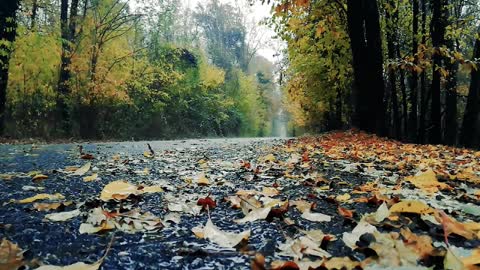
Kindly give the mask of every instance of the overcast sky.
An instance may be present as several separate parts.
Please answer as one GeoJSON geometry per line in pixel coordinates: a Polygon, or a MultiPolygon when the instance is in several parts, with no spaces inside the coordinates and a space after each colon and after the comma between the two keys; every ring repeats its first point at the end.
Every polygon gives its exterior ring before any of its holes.
{"type": "MultiPolygon", "coordinates": [[[[270,16],[270,6],[266,4],[264,5],[261,4],[260,1],[256,1],[255,5],[251,7],[252,12],[247,14],[248,20],[256,20],[254,21],[259,22],[263,19],[270,16]]],[[[274,45],[268,45],[262,49],[258,51],[258,53],[273,62],[275,62],[273,55],[277,53],[277,50],[274,45]]],[[[184,5],[194,9],[198,3],[204,3],[206,0],[180,0],[184,5]]],[[[227,3],[244,5],[248,0],[220,0],[220,2],[227,3]]],[[[275,35],[274,31],[265,27],[265,34],[268,38],[265,40],[271,40],[270,38],[275,35]]]]}

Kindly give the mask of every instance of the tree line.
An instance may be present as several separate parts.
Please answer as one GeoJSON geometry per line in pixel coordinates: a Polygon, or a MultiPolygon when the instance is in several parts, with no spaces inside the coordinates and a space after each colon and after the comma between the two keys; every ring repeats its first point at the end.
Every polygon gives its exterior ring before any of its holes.
{"type": "Polygon", "coordinates": [[[353,126],[372,133],[412,142],[457,145],[472,147],[480,147],[480,43],[479,4],[476,0],[278,0],[269,2],[274,6],[273,16],[269,23],[287,44],[285,77],[287,81],[285,89],[291,114],[293,127],[313,131],[317,131],[353,126]]]}
{"type": "Polygon", "coordinates": [[[88,139],[99,138],[166,138],[212,136],[265,136],[270,134],[273,111],[272,92],[274,88],[273,64],[256,53],[261,46],[261,36],[254,37],[257,26],[248,22],[249,6],[226,4],[218,0],[204,1],[196,7],[189,7],[176,0],[137,1],[113,0],[4,0],[0,6],[0,136],[19,138],[28,137],[61,138],[79,137],[88,139]]]}

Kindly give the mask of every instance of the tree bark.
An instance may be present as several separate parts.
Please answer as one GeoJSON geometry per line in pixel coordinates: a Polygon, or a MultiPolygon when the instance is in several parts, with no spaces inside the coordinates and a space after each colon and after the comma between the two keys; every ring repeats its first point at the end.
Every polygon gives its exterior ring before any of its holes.
{"type": "MultiPolygon", "coordinates": [[[[417,136],[417,124],[418,106],[417,102],[418,98],[417,90],[418,84],[418,74],[416,70],[413,70],[411,75],[410,92],[410,98],[411,110],[409,116],[409,122],[408,137],[409,141],[415,141],[417,136]]],[[[413,17],[412,28],[412,53],[414,57],[414,64],[417,65],[418,63],[418,55],[417,57],[418,49],[418,42],[417,37],[419,30],[419,22],[418,18],[419,14],[419,0],[413,0],[413,8],[412,12],[413,17]]]]}
{"type": "MultiPolygon", "coordinates": [[[[426,94],[427,96],[426,85],[427,85],[426,80],[426,70],[422,70],[421,76],[420,103],[419,126],[418,131],[417,142],[421,143],[425,143],[426,119],[427,99],[426,94]]],[[[421,0],[422,24],[422,44],[425,45],[426,43],[426,36],[427,32],[426,28],[427,20],[427,13],[426,0],[421,0]]]]}
{"type": "Polygon", "coordinates": [[[347,14],[349,34],[351,42],[355,82],[357,91],[355,96],[356,98],[354,124],[359,128],[368,132],[375,132],[379,135],[385,135],[385,105],[383,101],[385,88],[383,77],[383,55],[382,51],[378,8],[376,0],[347,0],[348,7],[347,14]]]}
{"type": "MultiPolygon", "coordinates": [[[[392,108],[393,120],[393,124],[394,138],[401,139],[401,122],[398,101],[397,86],[395,70],[392,68],[388,68],[388,79],[389,83],[391,100],[392,108]]],[[[388,56],[390,60],[394,60],[396,56],[396,47],[395,43],[398,42],[397,37],[395,33],[396,22],[395,17],[390,10],[387,10],[385,15],[387,27],[387,44],[388,56]]],[[[395,5],[392,0],[388,3],[393,6],[395,5]]]]}
{"type": "Polygon", "coordinates": [[[33,0],[32,7],[31,23],[30,28],[32,31],[35,28],[36,24],[36,20],[38,9],[38,0],[33,0]]]}
{"type": "MultiPolygon", "coordinates": [[[[462,127],[461,129],[460,144],[466,147],[479,147],[480,139],[479,140],[480,132],[479,122],[480,120],[480,69],[473,68],[471,72],[471,79],[469,91],[462,127]]],[[[477,38],[475,45],[473,59],[480,59],[480,40],[477,38]]],[[[480,26],[478,32],[480,35],[480,26]]]]}
{"type": "Polygon", "coordinates": [[[441,74],[439,69],[442,68],[442,56],[439,50],[441,46],[445,44],[445,35],[446,19],[444,13],[446,2],[445,0],[432,0],[432,15],[431,30],[432,44],[435,50],[433,57],[433,70],[431,91],[432,97],[431,112],[431,127],[429,133],[429,143],[436,144],[442,143],[441,109],[441,74]]]}
{"type": "Polygon", "coordinates": [[[58,116],[60,124],[60,128],[64,133],[68,133],[70,129],[70,116],[66,100],[70,92],[69,83],[71,75],[69,68],[71,63],[72,49],[72,43],[74,42],[79,0],[72,0],[70,7],[70,16],[68,16],[68,0],[61,0],[61,11],[60,16],[62,45],[61,62],[60,72],[58,86],[58,95],[57,102],[58,116]]]}
{"type": "Polygon", "coordinates": [[[4,135],[5,127],[6,99],[9,71],[9,62],[16,35],[16,14],[19,7],[19,0],[2,0],[2,3],[0,7],[0,40],[5,41],[0,43],[0,66],[0,136],[4,135]]]}

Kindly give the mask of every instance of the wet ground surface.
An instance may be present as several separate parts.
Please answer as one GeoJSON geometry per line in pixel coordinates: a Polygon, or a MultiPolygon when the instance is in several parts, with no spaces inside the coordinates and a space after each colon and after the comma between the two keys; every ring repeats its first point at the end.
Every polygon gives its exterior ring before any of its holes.
{"type": "MultiPolygon", "coordinates": [[[[363,252],[354,252],[341,241],[342,233],[352,231],[363,214],[375,212],[379,204],[365,203],[345,206],[355,211],[353,219],[347,219],[338,213],[338,202],[331,197],[348,193],[354,199],[365,195],[352,193],[353,187],[360,186],[379,177],[393,185],[398,177],[395,172],[382,170],[366,172],[360,168],[351,169],[353,162],[329,159],[319,154],[312,154],[307,166],[298,161],[291,163],[292,154],[281,149],[287,140],[277,139],[220,139],[159,142],[136,142],[93,144],[82,144],[82,152],[93,155],[94,159],[90,160],[81,159],[79,145],[73,144],[57,145],[0,145],[0,214],[0,239],[5,238],[16,243],[24,250],[25,261],[50,265],[69,265],[77,262],[94,263],[102,257],[113,236],[113,241],[100,269],[250,269],[251,260],[256,252],[262,253],[268,261],[290,259],[277,254],[279,245],[303,230],[319,229],[337,237],[338,241],[333,241],[322,247],[336,257],[347,256],[360,261],[366,258],[363,252]],[[301,218],[298,208],[290,207],[287,213],[269,220],[262,219],[239,225],[233,221],[245,217],[241,210],[234,209],[223,198],[233,195],[240,190],[254,190],[261,191],[263,187],[275,187],[281,192],[273,198],[283,201],[300,199],[314,203],[312,210],[331,216],[331,222],[316,222],[301,218]],[[78,232],[81,224],[86,222],[90,210],[99,205],[106,209],[124,208],[139,209],[142,213],[149,212],[162,220],[163,228],[156,230],[139,230],[129,233],[114,229],[91,234],[78,232]],[[222,230],[232,232],[251,231],[248,243],[241,248],[224,248],[205,239],[199,239],[192,232],[192,228],[203,225],[208,221],[208,214],[216,226],[222,230]],[[99,202],[98,198],[105,185],[116,180],[125,180],[134,185],[161,186],[163,191],[126,199],[125,204],[116,202],[111,203],[99,202]],[[33,196],[40,193],[61,194],[73,204],[47,212],[37,210],[32,203],[20,204],[19,200],[33,196]],[[81,214],[66,221],[54,222],[44,218],[47,213],[70,211],[80,208],[81,214]],[[217,206],[208,213],[204,211],[199,212],[192,208],[198,200],[208,196],[216,200],[217,206]],[[69,166],[81,166],[91,161],[91,171],[85,175],[74,176],[64,170],[69,166]],[[199,174],[209,179],[208,186],[194,183],[199,174]],[[98,179],[86,183],[83,178],[93,172],[98,174],[98,179]],[[47,179],[32,182],[32,177],[39,174],[48,175],[47,179]],[[175,212],[180,221],[165,220],[168,215],[175,212]],[[185,206],[183,210],[175,211],[172,204],[185,206]],[[328,182],[316,183],[320,174],[328,182]],[[317,187],[326,185],[330,188],[321,192],[317,187]],[[147,143],[151,145],[155,155],[151,156],[147,143]],[[245,166],[246,162],[251,162],[251,167],[245,166]],[[295,223],[285,222],[285,217],[295,223]]],[[[430,235],[437,241],[443,241],[442,230],[417,219],[410,227],[413,231],[430,235]]],[[[477,248],[480,244],[479,240],[467,240],[453,237],[450,242],[466,248],[477,248]]],[[[479,221],[478,216],[465,213],[461,218],[479,221]]]]}

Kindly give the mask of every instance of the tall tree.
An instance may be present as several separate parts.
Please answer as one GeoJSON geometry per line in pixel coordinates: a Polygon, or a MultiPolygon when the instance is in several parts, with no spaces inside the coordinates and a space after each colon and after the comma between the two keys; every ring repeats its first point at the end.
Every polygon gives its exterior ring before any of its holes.
{"type": "MultiPolygon", "coordinates": [[[[418,131],[417,142],[423,143],[425,142],[426,122],[427,107],[428,105],[427,89],[426,70],[422,70],[420,81],[421,82],[420,93],[420,101],[419,126],[418,131]]],[[[427,9],[426,0],[421,0],[421,8],[422,26],[421,24],[422,30],[422,45],[426,47],[427,28],[426,30],[427,22],[427,9]]]]}
{"type": "MultiPolygon", "coordinates": [[[[418,80],[418,74],[416,69],[414,69],[411,76],[410,93],[410,98],[411,108],[409,116],[409,126],[408,139],[411,141],[415,141],[417,136],[417,121],[418,109],[417,104],[418,96],[417,92],[418,80]]],[[[414,64],[418,66],[418,38],[417,38],[419,31],[419,0],[413,0],[412,9],[412,14],[413,18],[412,27],[412,53],[414,57],[414,64]]]]}
{"type": "Polygon", "coordinates": [[[60,126],[63,132],[68,132],[70,128],[69,125],[70,123],[69,114],[66,101],[68,95],[70,91],[68,85],[71,74],[69,68],[71,61],[73,44],[75,39],[75,33],[77,20],[79,0],[72,0],[70,7],[70,17],[68,14],[68,0],[61,0],[60,20],[61,28],[61,37],[62,43],[61,62],[58,89],[59,92],[57,100],[58,118],[60,126]]]}
{"type": "Polygon", "coordinates": [[[16,35],[16,29],[17,23],[16,18],[16,14],[19,7],[19,0],[2,0],[2,4],[0,6],[0,137],[4,132],[5,111],[6,105],[6,96],[9,72],[9,62],[16,35]]]}
{"type": "Polygon", "coordinates": [[[379,16],[378,8],[376,0],[347,0],[347,16],[349,33],[353,58],[353,62],[355,85],[355,108],[354,125],[363,130],[370,132],[375,132],[380,135],[385,135],[385,106],[383,101],[384,95],[383,64],[383,56],[381,42],[379,16]]]}
{"type": "Polygon", "coordinates": [[[445,9],[447,4],[447,0],[432,0],[432,11],[431,32],[432,44],[434,48],[433,59],[433,70],[431,92],[432,97],[431,112],[431,126],[429,134],[430,143],[437,144],[442,143],[441,106],[441,79],[442,59],[441,48],[445,43],[445,36],[446,22],[445,9]]]}
{"type": "MultiPolygon", "coordinates": [[[[461,129],[460,144],[467,147],[473,147],[478,146],[480,142],[480,78],[480,69],[478,67],[472,68],[471,75],[471,79],[468,97],[464,115],[462,127],[461,129]]],[[[478,37],[480,34],[480,26],[478,32],[473,55],[473,59],[478,62],[480,59],[480,40],[478,37]]]]}
{"type": "MultiPolygon", "coordinates": [[[[397,49],[395,43],[398,43],[396,31],[397,16],[396,15],[398,9],[395,5],[394,1],[390,0],[387,4],[385,16],[386,20],[387,30],[386,28],[387,36],[387,43],[388,57],[392,60],[396,58],[396,51],[397,49]]],[[[394,137],[400,140],[401,136],[401,122],[398,102],[397,83],[395,70],[392,66],[388,70],[388,78],[391,98],[393,119],[393,123],[394,137]]]]}

